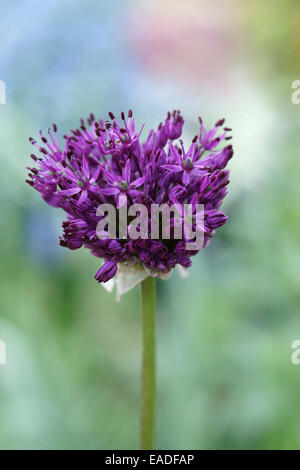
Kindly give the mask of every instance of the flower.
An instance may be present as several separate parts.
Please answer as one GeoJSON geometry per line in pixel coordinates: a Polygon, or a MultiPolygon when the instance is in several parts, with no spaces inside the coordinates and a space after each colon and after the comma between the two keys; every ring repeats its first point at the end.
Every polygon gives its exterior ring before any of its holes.
{"type": "Polygon", "coordinates": [[[108,120],[96,120],[92,113],[85,122],[82,118],[80,128],[64,134],[64,145],[60,144],[55,123],[52,130],[48,129],[47,137],[40,131],[42,145],[32,138],[28,139],[39,150],[39,156],[30,154],[38,167],[29,168],[28,183],[37,190],[48,204],[61,208],[67,213],[67,219],[63,224],[63,233],[59,244],[72,250],[85,246],[96,256],[105,260],[94,277],[99,283],[106,283],[119,272],[126,272],[130,269],[142,270],[144,274],[166,278],[176,265],[187,268],[191,265],[191,257],[200,251],[187,249],[187,237],[184,233],[180,240],[171,234],[178,221],[174,215],[170,220],[171,239],[164,239],[161,234],[157,239],[147,238],[98,238],[97,233],[98,216],[97,209],[103,203],[113,205],[117,212],[121,210],[120,195],[126,195],[126,204],[142,204],[149,209],[149,223],[151,219],[150,207],[154,204],[183,208],[184,204],[190,204],[189,217],[193,216],[194,207],[198,204],[204,204],[204,220],[202,226],[205,247],[209,243],[216,229],[225,223],[228,217],[218,210],[226,194],[226,187],[229,182],[229,172],[225,168],[233,153],[232,145],[226,145],[220,148],[220,144],[230,139],[230,128],[223,128],[224,120],[219,121],[207,132],[200,117],[200,132],[194,138],[189,148],[185,150],[182,140],[175,142],[181,135],[184,121],[179,111],[170,112],[156,130],[151,130],[143,144],[140,139],[143,128],[137,132],[131,109],[126,116],[121,112],[121,126],[111,112],[108,120]]]}
{"type": "Polygon", "coordinates": [[[108,281],[112,278],[114,277],[117,272],[117,264],[113,261],[106,261],[101,267],[98,271],[95,276],[95,278],[99,283],[108,281]]]}

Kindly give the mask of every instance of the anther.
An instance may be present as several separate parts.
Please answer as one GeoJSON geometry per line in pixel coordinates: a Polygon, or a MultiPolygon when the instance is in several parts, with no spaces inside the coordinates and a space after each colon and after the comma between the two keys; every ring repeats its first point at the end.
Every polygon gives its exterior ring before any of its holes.
{"type": "Polygon", "coordinates": [[[217,121],[215,125],[215,127],[218,127],[223,125],[225,121],[225,119],[221,119],[217,121]]]}

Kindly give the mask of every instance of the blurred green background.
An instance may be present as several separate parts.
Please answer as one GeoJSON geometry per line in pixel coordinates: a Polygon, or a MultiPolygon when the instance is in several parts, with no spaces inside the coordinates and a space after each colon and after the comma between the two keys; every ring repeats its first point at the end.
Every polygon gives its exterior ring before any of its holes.
{"type": "Polygon", "coordinates": [[[50,207],[23,181],[32,149],[27,138],[55,122],[61,131],[76,127],[79,119],[93,112],[99,117],[133,108],[138,124],[146,123],[147,130],[158,124],[168,110],[181,109],[185,119],[184,141],[188,142],[197,132],[197,115],[210,124],[225,116],[228,125],[234,129],[234,159],[230,162],[231,186],[224,207],[230,217],[227,225],[219,229],[211,245],[195,258],[189,279],[182,281],[176,273],[158,285],[157,336],[158,384],[156,443],[158,449],[296,449],[300,447],[300,366],[291,364],[291,341],[300,338],[300,214],[299,210],[300,186],[299,131],[300,107],[291,103],[291,83],[300,77],[300,6],[298,0],[258,1],[218,0],[111,1],[45,0],[1,1],[0,38],[0,77],[7,85],[7,104],[0,106],[1,281],[0,286],[0,339],[7,343],[7,366],[0,365],[0,449],[135,449],[138,445],[141,338],[138,288],[132,291],[118,302],[92,279],[100,262],[83,249],[73,253],[58,246],[63,213],[50,207]]]}

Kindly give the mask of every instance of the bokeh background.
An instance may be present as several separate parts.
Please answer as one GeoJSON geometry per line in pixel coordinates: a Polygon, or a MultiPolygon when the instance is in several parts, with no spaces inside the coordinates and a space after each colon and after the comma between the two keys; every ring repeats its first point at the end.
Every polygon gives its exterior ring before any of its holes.
{"type": "Polygon", "coordinates": [[[185,142],[197,133],[197,115],[203,116],[206,123],[212,124],[219,118],[226,117],[227,125],[234,128],[235,157],[230,163],[232,184],[224,206],[230,221],[218,231],[211,245],[195,258],[189,279],[182,281],[175,272],[169,281],[158,282],[157,340],[158,386],[156,445],[158,449],[293,449],[300,448],[300,366],[291,364],[291,341],[300,338],[300,177],[299,138],[300,106],[291,104],[291,82],[300,78],[300,6],[298,0],[250,0],[188,0],[141,1],[12,0],[1,3],[0,30],[0,79],[7,83],[7,105],[0,105],[0,188],[1,202],[0,337],[7,345],[7,366],[0,366],[0,449],[134,449],[138,447],[141,334],[138,288],[132,291],[118,302],[92,279],[100,262],[83,249],[73,253],[58,246],[63,213],[48,206],[24,181],[31,150],[28,137],[56,122],[61,131],[77,126],[79,118],[93,112],[99,117],[133,108],[138,124],[146,123],[146,130],[158,124],[168,110],[181,109],[185,118],[185,142]]]}

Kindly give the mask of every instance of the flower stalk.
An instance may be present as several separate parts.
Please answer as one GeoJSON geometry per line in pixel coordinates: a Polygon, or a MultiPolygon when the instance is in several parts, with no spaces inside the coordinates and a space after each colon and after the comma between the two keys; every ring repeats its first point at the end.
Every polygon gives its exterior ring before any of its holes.
{"type": "Polygon", "coordinates": [[[140,440],[140,446],[141,450],[152,450],[153,446],[155,415],[155,400],[156,388],[155,365],[155,319],[156,297],[156,291],[155,278],[149,276],[141,283],[142,311],[142,331],[143,341],[142,374],[141,401],[141,417],[140,440]]]}

